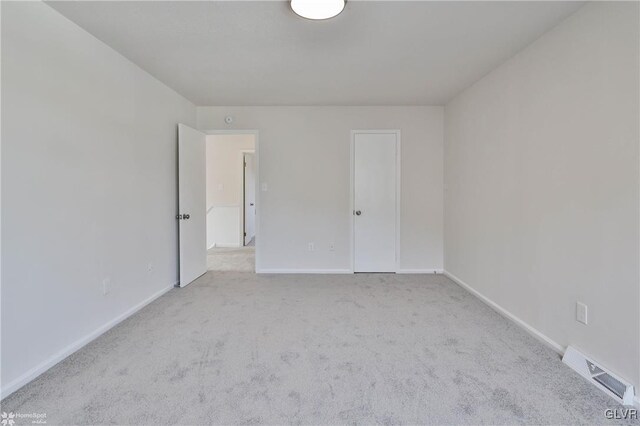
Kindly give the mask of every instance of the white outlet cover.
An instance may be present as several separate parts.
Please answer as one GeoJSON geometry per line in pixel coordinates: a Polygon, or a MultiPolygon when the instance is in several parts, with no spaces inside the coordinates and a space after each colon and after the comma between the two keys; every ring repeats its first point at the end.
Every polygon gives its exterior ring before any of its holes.
{"type": "Polygon", "coordinates": [[[315,247],[314,248],[314,243],[309,243],[308,246],[308,250],[310,251],[314,251],[315,247]]]}
{"type": "Polygon", "coordinates": [[[580,302],[576,302],[576,319],[577,321],[586,325],[588,324],[588,308],[585,304],[580,302]]]}

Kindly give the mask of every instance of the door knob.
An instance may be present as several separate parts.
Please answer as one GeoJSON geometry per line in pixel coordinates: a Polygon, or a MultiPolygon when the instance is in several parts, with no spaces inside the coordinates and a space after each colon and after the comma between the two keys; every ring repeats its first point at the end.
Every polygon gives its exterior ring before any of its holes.
{"type": "Polygon", "coordinates": [[[183,219],[182,218],[182,216],[183,215],[180,214],[176,215],[176,219],[179,220],[183,219]]]}
{"type": "Polygon", "coordinates": [[[361,211],[359,210],[358,210],[354,213],[359,216],[361,215],[361,211]]]}
{"type": "Polygon", "coordinates": [[[187,220],[190,218],[190,215],[188,214],[184,214],[183,217],[186,221],[187,220]]]}

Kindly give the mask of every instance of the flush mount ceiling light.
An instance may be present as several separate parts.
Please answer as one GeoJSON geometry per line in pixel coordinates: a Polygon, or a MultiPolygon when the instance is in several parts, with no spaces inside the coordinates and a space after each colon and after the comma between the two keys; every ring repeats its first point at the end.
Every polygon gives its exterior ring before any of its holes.
{"type": "Polygon", "coordinates": [[[293,11],[298,15],[305,18],[313,20],[322,20],[334,17],[341,13],[345,6],[346,0],[291,0],[290,4],[293,11]]]}

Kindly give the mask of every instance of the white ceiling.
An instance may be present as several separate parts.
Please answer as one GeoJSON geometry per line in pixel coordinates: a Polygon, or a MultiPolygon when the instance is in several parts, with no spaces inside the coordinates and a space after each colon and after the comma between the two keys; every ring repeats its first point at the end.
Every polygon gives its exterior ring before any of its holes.
{"type": "Polygon", "coordinates": [[[138,2],[92,1],[50,2],[51,6],[197,105],[442,105],[579,8],[582,2],[497,2],[351,1],[337,18],[319,22],[302,19],[292,13],[286,1],[165,2],[145,1],[138,2]]]}

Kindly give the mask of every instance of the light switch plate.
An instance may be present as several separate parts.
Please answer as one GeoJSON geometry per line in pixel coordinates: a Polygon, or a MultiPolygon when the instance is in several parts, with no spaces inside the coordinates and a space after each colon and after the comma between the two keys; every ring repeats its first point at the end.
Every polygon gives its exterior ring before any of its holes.
{"type": "Polygon", "coordinates": [[[576,302],[576,319],[577,321],[586,325],[588,324],[588,308],[585,304],[580,302],[576,302]]]}

